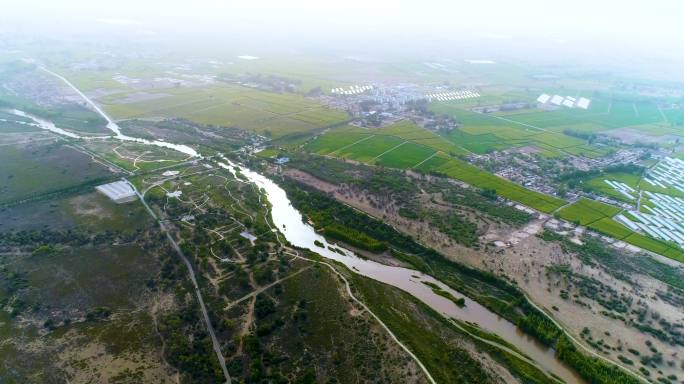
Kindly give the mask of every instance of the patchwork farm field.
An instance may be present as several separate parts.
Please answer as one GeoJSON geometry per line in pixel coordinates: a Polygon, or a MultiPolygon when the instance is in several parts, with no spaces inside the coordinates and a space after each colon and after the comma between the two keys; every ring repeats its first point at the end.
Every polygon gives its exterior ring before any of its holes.
{"type": "Polygon", "coordinates": [[[620,223],[610,218],[605,217],[594,222],[589,225],[590,228],[619,240],[621,240],[635,233],[620,223]]]}
{"type": "Polygon", "coordinates": [[[623,240],[630,244],[681,262],[684,262],[684,251],[680,248],[674,245],[669,244],[663,241],[659,240],[637,233],[633,233],[625,238],[623,240]]]}
{"type": "Polygon", "coordinates": [[[401,169],[414,169],[424,172],[437,172],[452,178],[460,180],[479,188],[494,189],[501,196],[521,203],[544,212],[551,212],[566,204],[563,200],[547,195],[529,190],[517,184],[491,174],[465,162],[450,156],[466,153],[462,148],[451,144],[442,137],[408,122],[401,122],[381,129],[364,129],[351,127],[334,130],[318,137],[304,146],[305,150],[314,153],[401,169]]]}
{"type": "MultiPolygon", "coordinates": [[[[375,151],[374,145],[363,144],[368,141],[380,142],[384,139],[375,139],[375,137],[390,137],[389,141],[396,145],[406,142],[413,144],[406,147],[410,150],[427,154],[423,160],[433,153],[439,151],[454,155],[467,154],[466,150],[454,144],[447,139],[416,125],[409,121],[402,121],[386,127],[374,129],[367,129],[349,126],[337,128],[317,137],[305,145],[303,149],[317,154],[341,157],[348,152],[355,153],[369,151],[369,155],[374,153],[373,158],[383,153],[375,151]],[[430,150],[417,150],[416,146],[423,147],[430,150]]],[[[383,150],[392,149],[388,147],[383,150]]]]}
{"type": "Polygon", "coordinates": [[[131,102],[130,93],[119,93],[103,97],[98,100],[115,119],[148,118],[160,117],[165,118],[184,118],[200,124],[242,128],[260,134],[277,138],[293,133],[303,132],[343,123],[349,118],[345,112],[334,110],[295,94],[278,94],[230,85],[214,85],[203,87],[190,87],[147,91],[156,97],[131,102]]]}
{"type": "Polygon", "coordinates": [[[451,141],[475,153],[485,153],[498,150],[526,145],[533,145],[540,149],[543,155],[557,158],[557,152],[564,152],[569,154],[597,158],[607,155],[614,148],[593,146],[584,139],[564,134],[568,131],[587,133],[596,133],[624,127],[645,126],[651,127],[652,134],[672,134],[671,122],[683,119],[684,114],[677,110],[670,110],[670,115],[653,103],[638,101],[628,101],[593,98],[592,104],[589,110],[573,109],[560,109],[552,111],[530,110],[481,114],[472,112],[463,106],[452,103],[432,103],[429,110],[437,114],[446,114],[456,119],[462,125],[447,136],[451,141]]]}

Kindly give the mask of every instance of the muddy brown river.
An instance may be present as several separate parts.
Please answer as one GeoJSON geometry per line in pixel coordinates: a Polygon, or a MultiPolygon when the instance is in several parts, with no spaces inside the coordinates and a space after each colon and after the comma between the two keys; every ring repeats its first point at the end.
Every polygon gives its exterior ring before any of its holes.
{"type": "Polygon", "coordinates": [[[477,324],[484,330],[496,334],[532,359],[539,367],[569,383],[580,383],[584,382],[572,369],[555,357],[554,350],[540,343],[520,330],[517,326],[489,310],[461,293],[454,290],[433,277],[411,269],[387,265],[358,257],[352,252],[336,244],[332,244],[316,232],[312,226],[304,222],[301,213],[293,207],[284,190],[269,178],[227,160],[218,164],[234,172],[236,168],[253,183],[264,190],[268,200],[272,206],[271,214],[274,223],[287,240],[295,246],[308,249],[325,257],[342,263],[355,272],[378,281],[397,287],[409,293],[445,316],[477,324]],[[466,304],[462,309],[450,300],[435,293],[423,281],[435,284],[456,297],[464,297],[466,304]],[[328,249],[329,246],[342,249],[344,255],[328,249]],[[321,242],[325,248],[316,246],[315,242],[321,242]]]}

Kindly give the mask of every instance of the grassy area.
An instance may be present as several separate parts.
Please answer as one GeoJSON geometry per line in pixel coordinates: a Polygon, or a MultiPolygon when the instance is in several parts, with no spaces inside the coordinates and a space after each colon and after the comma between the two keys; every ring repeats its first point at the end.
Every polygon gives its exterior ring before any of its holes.
{"type": "Polygon", "coordinates": [[[114,164],[129,171],[148,171],[176,164],[184,160],[188,160],[188,156],[182,153],[171,149],[159,147],[133,142],[123,142],[116,140],[91,140],[83,144],[85,148],[99,155],[114,164]]]}
{"type": "Polygon", "coordinates": [[[60,142],[53,143],[36,143],[14,146],[4,146],[0,153],[0,203],[5,203],[80,185],[84,183],[111,178],[111,173],[102,165],[93,161],[90,157],[60,142]]]}
{"type": "MultiPolygon", "coordinates": [[[[97,224],[90,225],[89,218],[112,215],[113,207],[101,207],[96,213],[92,206],[79,208],[91,211],[89,217],[79,216],[74,227],[48,226],[39,231],[0,233],[0,244],[20,251],[0,256],[0,341],[0,378],[9,383],[52,383],[55,377],[69,377],[73,380],[97,376],[107,380],[129,382],[165,382],[165,366],[160,357],[160,343],[149,311],[150,293],[161,270],[157,255],[164,252],[163,244],[155,243],[158,233],[145,233],[156,228],[150,221],[127,215],[130,230],[113,227],[102,228],[97,224]]],[[[61,207],[61,202],[46,203],[33,203],[54,221],[60,223],[67,214],[61,207]]],[[[130,205],[119,208],[128,213],[130,205]]]]}

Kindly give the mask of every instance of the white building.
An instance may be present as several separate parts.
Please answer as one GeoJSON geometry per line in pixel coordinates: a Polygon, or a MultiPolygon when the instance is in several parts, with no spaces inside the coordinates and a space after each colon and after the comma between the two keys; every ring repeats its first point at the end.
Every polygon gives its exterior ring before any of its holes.
{"type": "Polygon", "coordinates": [[[135,191],[132,186],[128,183],[124,181],[118,181],[107,184],[104,184],[96,187],[96,190],[104,194],[113,201],[118,204],[124,203],[136,200],[137,198],[135,191]]]}

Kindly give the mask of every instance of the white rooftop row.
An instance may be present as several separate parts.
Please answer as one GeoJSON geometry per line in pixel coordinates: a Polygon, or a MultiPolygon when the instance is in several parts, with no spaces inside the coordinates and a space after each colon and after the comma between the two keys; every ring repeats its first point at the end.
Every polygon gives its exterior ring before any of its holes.
{"type": "Polygon", "coordinates": [[[482,96],[478,93],[473,91],[464,91],[445,92],[439,93],[430,93],[425,95],[429,100],[435,99],[439,101],[459,100],[463,99],[476,98],[482,96]]]}
{"type": "MultiPolygon", "coordinates": [[[[658,239],[674,242],[684,247],[684,199],[663,194],[647,191],[643,191],[644,195],[649,201],[651,205],[642,204],[644,212],[634,210],[629,212],[633,220],[622,214],[615,216],[616,220],[625,225],[632,230],[636,231],[640,231],[658,239]]],[[[636,192],[633,188],[626,184],[618,181],[604,180],[604,182],[623,194],[633,199],[632,193],[636,192]]],[[[645,180],[655,186],[657,182],[657,180],[645,178],[645,180]]],[[[667,162],[675,164],[679,162],[667,162]]],[[[684,162],[680,164],[684,168],[684,162]]]]}
{"type": "Polygon", "coordinates": [[[681,191],[684,192],[684,161],[674,158],[666,157],[655,167],[648,172],[648,176],[645,181],[654,186],[658,186],[664,188],[672,187],[681,191]]]}
{"type": "Polygon", "coordinates": [[[135,200],[137,197],[135,191],[130,184],[124,181],[118,181],[107,184],[101,185],[96,187],[96,190],[104,194],[113,201],[117,203],[123,203],[135,200]]]}
{"type": "Polygon", "coordinates": [[[573,108],[588,109],[592,100],[583,97],[577,98],[570,96],[551,95],[543,93],[537,98],[537,102],[543,104],[547,104],[549,103],[558,106],[564,106],[569,108],[573,108]]]}
{"type": "Polygon", "coordinates": [[[632,193],[636,192],[633,188],[626,184],[621,182],[613,181],[604,179],[604,182],[612,187],[617,191],[624,195],[631,200],[634,200],[634,195],[633,197],[632,193]]]}
{"type": "Polygon", "coordinates": [[[372,89],[373,87],[370,85],[362,85],[364,86],[357,85],[353,85],[348,87],[344,87],[332,88],[330,92],[334,94],[346,95],[350,95],[359,94],[372,89]]]}
{"type": "Polygon", "coordinates": [[[640,222],[634,222],[623,215],[616,216],[616,219],[633,230],[639,229],[652,237],[677,243],[681,246],[684,245],[684,225],[675,221],[658,216],[635,211],[630,211],[630,214],[640,222]]]}

